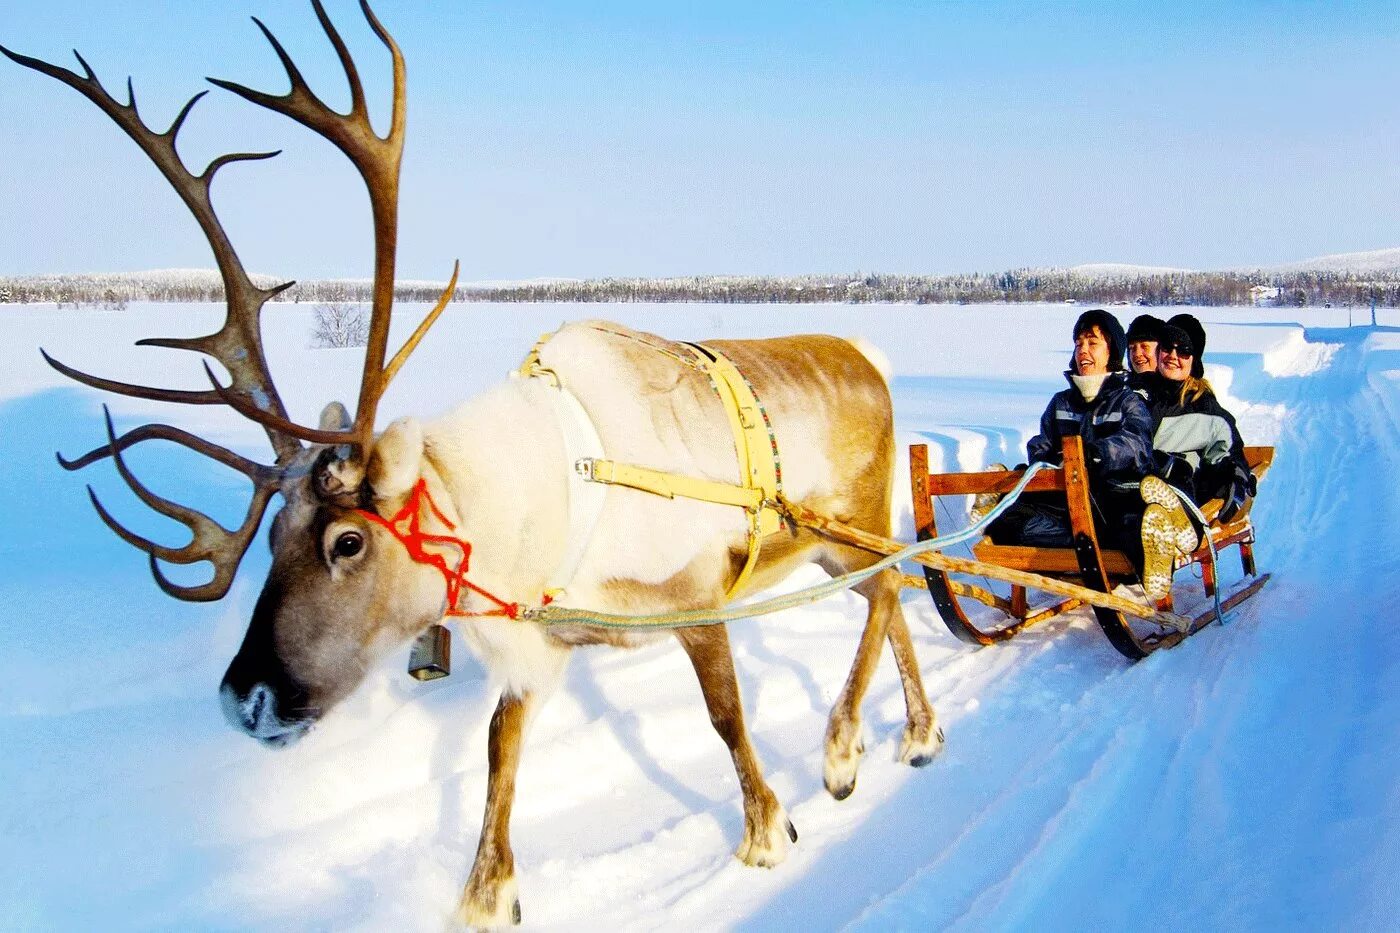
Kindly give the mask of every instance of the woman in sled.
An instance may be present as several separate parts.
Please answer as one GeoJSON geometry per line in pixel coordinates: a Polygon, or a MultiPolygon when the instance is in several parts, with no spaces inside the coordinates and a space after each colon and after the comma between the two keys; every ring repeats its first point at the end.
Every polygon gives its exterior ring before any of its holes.
{"type": "MultiPolygon", "coordinates": [[[[1147,405],[1122,365],[1127,342],[1121,324],[1105,310],[1095,309],[1082,314],[1074,325],[1071,368],[1064,374],[1070,385],[1053,396],[1040,421],[1040,431],[1027,445],[1028,461],[1060,465],[1062,438],[1076,434],[1084,440],[1098,534],[1106,545],[1123,549],[1135,564],[1139,563],[1141,504],[1138,494],[1139,481],[1152,470],[1151,415],[1147,405]]],[[[1029,493],[988,526],[987,534],[995,543],[1045,547],[1069,547],[1072,543],[1071,521],[1063,493],[1029,493]]],[[[988,513],[1001,497],[983,493],[973,504],[974,520],[988,513]]]]}
{"type": "Polygon", "coordinates": [[[1243,442],[1232,415],[1219,402],[1204,375],[1202,357],[1206,340],[1203,325],[1191,314],[1177,314],[1159,330],[1157,372],[1138,374],[1138,385],[1147,392],[1153,427],[1154,474],[1143,479],[1140,489],[1145,508],[1142,521],[1144,556],[1143,585],[1147,597],[1158,601],[1170,594],[1174,558],[1193,552],[1199,544],[1201,529],[1191,520],[1171,486],[1189,495],[1207,520],[1227,523],[1247,514],[1257,484],[1245,458],[1243,442]]]}

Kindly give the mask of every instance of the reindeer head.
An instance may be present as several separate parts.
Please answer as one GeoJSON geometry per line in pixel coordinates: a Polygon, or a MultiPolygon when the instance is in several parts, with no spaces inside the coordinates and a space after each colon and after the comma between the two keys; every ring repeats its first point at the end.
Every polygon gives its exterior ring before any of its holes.
{"type": "MultiPolygon", "coordinates": [[[[416,561],[382,519],[423,504],[414,500],[418,484],[435,485],[436,476],[422,464],[422,436],[416,420],[403,419],[394,423],[373,445],[364,468],[329,446],[315,446],[301,453],[295,478],[283,480],[284,505],[272,522],[270,537],[273,561],[242,646],[228,668],[220,692],[229,722],[265,743],[279,746],[299,738],[322,713],[354,690],[371,664],[385,652],[440,619],[447,607],[443,577],[431,566],[416,561]]],[[[322,418],[323,425],[345,410],[333,404],[322,418]]],[[[463,555],[446,554],[448,561],[463,555]]]]}
{"type": "Polygon", "coordinates": [[[406,638],[439,617],[444,607],[443,577],[412,559],[373,515],[399,508],[423,475],[422,433],[413,422],[398,422],[375,441],[376,406],[388,384],[455,292],[457,269],[437,305],[385,366],[394,285],[399,174],[404,134],[405,69],[400,50],[363,0],[360,5],[372,29],[391,53],[394,102],[388,135],[375,134],[355,63],[320,3],[312,0],[317,17],[339,57],[351,90],[351,109],[342,115],[318,99],[272,32],[255,19],[285,68],[292,89],[279,97],[213,78],[210,82],[265,108],[285,115],[329,140],[354,163],[368,189],[374,226],[375,254],[370,331],[355,418],[334,402],[314,430],[291,422],[272,382],[261,344],[260,313],[265,302],[294,283],[263,290],[252,283],[215,214],[209,194],[215,173],[229,163],[270,158],[278,153],[231,153],[214,159],[199,176],[190,172],[176,150],[176,135],[202,93],[189,100],[166,131],[156,133],[140,118],[130,81],[125,105],[109,94],[80,55],[84,75],[0,48],[11,60],[63,82],[86,96],[124,130],[159,169],[196,218],[212,249],[224,284],[228,315],[219,331],[197,339],[148,338],[139,343],[202,352],[220,363],[232,379],[225,387],[205,362],[212,388],[200,391],[151,388],[95,377],[45,357],[56,369],[81,383],[128,396],[192,404],[227,404],[264,427],[277,457],[273,466],[261,465],[173,426],[149,423],[117,437],[107,417],[108,444],[71,461],[58,457],[61,465],[74,471],[109,455],[128,484],[149,507],[189,527],[193,540],[179,549],[154,543],[125,529],[91,496],[100,516],[120,537],[148,553],[157,585],[176,598],[203,602],[224,596],[274,494],[286,500],[272,525],[273,564],[242,647],[223,681],[224,708],[235,725],[270,744],[283,744],[303,734],[313,720],[356,687],[370,661],[387,645],[406,638]],[[250,477],[256,490],[242,526],[231,532],[197,511],[162,498],[144,488],[123,463],[122,450],[147,440],[166,440],[192,449],[250,477]],[[213,564],[214,577],[203,585],[178,586],[165,577],[158,562],[213,564]]]}

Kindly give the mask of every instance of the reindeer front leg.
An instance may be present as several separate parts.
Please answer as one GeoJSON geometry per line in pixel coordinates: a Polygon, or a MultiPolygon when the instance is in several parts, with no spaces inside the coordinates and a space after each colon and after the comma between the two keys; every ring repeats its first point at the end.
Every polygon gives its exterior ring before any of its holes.
{"type": "Polygon", "coordinates": [[[457,919],[473,928],[492,929],[520,923],[521,915],[509,837],[509,827],[521,748],[534,696],[528,690],[518,697],[508,692],[503,693],[490,723],[488,745],[489,772],[487,798],[477,854],[457,912],[457,919]]]}
{"type": "Polygon", "coordinates": [[[745,726],[741,700],[726,628],[722,624],[679,629],[675,633],[694,666],[712,724],[731,752],[743,798],[745,833],[735,857],[751,866],[774,867],[786,858],[789,840],[797,842],[797,832],[763,776],[761,766],[745,726]]]}

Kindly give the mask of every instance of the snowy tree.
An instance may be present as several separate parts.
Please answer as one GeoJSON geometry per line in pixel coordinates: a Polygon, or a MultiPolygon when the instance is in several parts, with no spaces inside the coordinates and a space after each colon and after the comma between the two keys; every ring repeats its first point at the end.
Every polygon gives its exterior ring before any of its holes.
{"type": "Polygon", "coordinates": [[[363,346],[367,345],[369,333],[369,316],[363,305],[337,301],[318,304],[314,311],[315,328],[311,345],[316,348],[339,348],[363,346]]]}

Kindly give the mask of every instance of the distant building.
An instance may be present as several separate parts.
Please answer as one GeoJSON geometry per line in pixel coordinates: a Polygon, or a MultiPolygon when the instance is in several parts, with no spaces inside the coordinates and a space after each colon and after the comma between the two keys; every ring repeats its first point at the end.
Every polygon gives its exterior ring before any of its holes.
{"type": "Polygon", "coordinates": [[[1251,303],[1256,306],[1271,306],[1277,304],[1280,294],[1280,288],[1262,285],[1254,285],[1250,290],[1251,303]]]}

